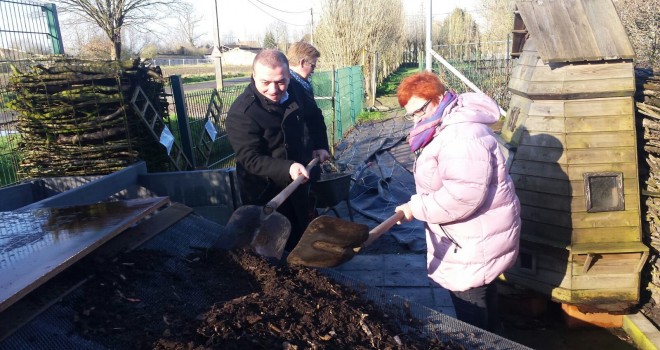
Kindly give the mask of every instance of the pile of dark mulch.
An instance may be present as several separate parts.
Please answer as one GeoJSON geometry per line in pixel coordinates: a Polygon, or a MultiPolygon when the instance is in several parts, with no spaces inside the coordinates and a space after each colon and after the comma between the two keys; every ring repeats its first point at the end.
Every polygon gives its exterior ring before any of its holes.
{"type": "Polygon", "coordinates": [[[158,251],[138,250],[121,257],[111,264],[104,267],[82,288],[83,296],[72,305],[76,313],[75,323],[78,332],[86,338],[114,349],[201,349],[206,348],[229,349],[463,349],[459,345],[443,343],[436,338],[423,335],[417,328],[419,321],[406,314],[405,310],[386,310],[365,299],[352,290],[333,281],[315,269],[284,265],[274,265],[248,251],[202,250],[183,259],[166,256],[158,251]]]}

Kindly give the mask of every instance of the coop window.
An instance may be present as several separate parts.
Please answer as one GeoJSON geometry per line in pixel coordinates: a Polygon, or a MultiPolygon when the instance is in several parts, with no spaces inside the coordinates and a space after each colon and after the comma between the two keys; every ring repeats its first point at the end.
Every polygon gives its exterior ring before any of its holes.
{"type": "Polygon", "coordinates": [[[594,173],[585,173],[584,177],[586,208],[587,212],[619,211],[624,210],[624,201],[622,173],[612,172],[598,172],[594,173]]]}

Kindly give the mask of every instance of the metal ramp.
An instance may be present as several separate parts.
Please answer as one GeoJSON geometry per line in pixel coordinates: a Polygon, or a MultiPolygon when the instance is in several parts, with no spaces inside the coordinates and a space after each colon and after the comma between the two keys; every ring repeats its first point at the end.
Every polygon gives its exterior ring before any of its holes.
{"type": "Polygon", "coordinates": [[[162,117],[151,103],[149,99],[141,87],[136,87],[130,102],[133,109],[149,129],[153,137],[167,148],[167,153],[174,168],[178,171],[192,169],[193,165],[177,143],[169,130],[162,117]]]}
{"type": "Polygon", "coordinates": [[[134,224],[170,202],[168,197],[154,197],[154,198],[120,201],[56,208],[42,208],[23,211],[0,212],[0,311],[4,310],[29,293],[78,261],[134,224]]]}

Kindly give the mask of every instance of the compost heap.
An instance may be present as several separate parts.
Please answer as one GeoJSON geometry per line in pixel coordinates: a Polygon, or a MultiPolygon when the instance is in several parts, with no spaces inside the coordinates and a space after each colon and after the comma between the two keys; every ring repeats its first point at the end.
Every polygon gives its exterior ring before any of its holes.
{"type": "Polygon", "coordinates": [[[188,256],[181,263],[186,265],[183,273],[167,272],[168,257],[161,252],[152,250],[138,250],[120,257],[114,263],[100,266],[95,278],[84,285],[83,294],[74,304],[76,328],[81,336],[114,349],[195,349],[209,348],[228,349],[460,349],[464,347],[425,337],[416,327],[420,323],[403,310],[383,310],[345,286],[334,282],[318,271],[310,268],[273,264],[249,251],[201,250],[188,256]],[[159,293],[144,292],[151,288],[159,293]],[[199,299],[206,299],[201,305],[199,299]]]}
{"type": "Polygon", "coordinates": [[[146,67],[138,58],[120,62],[114,61],[84,60],[59,57],[41,61],[29,61],[22,67],[13,66],[9,84],[11,91],[17,97],[8,103],[9,108],[18,113],[18,130],[22,138],[20,172],[25,177],[60,176],[105,175],[121,169],[140,160],[145,160],[150,171],[168,171],[169,159],[155,134],[159,136],[165,125],[161,122],[168,117],[162,75],[158,67],[146,67]],[[141,88],[158,116],[160,123],[154,123],[153,133],[132,107],[133,94],[137,86],[141,88]]]}

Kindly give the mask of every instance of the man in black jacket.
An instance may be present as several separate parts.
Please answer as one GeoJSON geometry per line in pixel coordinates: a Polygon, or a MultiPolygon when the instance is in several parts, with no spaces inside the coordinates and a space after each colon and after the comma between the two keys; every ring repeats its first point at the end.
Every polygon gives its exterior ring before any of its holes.
{"type": "MultiPolygon", "coordinates": [[[[230,107],[226,121],[226,128],[230,143],[236,154],[236,166],[242,203],[246,205],[264,205],[286,187],[291,181],[299,176],[310,177],[305,167],[316,155],[321,163],[329,159],[326,127],[319,109],[305,98],[303,90],[290,85],[290,77],[288,59],[279,50],[262,50],[254,59],[252,81],[242,94],[238,97],[230,107]]],[[[285,249],[289,251],[295,246],[309,223],[309,185],[306,183],[301,186],[277,209],[291,221],[291,234],[285,249]]]]}

